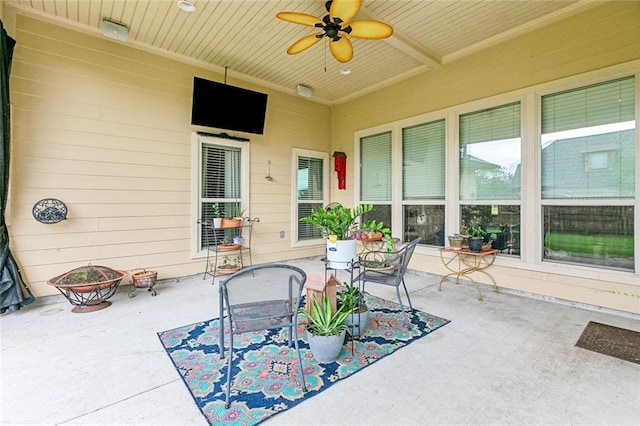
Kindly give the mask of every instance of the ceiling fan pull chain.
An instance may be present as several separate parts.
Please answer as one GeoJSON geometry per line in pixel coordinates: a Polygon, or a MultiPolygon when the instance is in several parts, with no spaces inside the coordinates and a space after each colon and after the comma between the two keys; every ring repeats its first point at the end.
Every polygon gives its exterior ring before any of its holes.
{"type": "Polygon", "coordinates": [[[327,40],[325,37],[324,41],[325,40],[324,58],[324,71],[326,74],[327,70],[327,50],[326,48],[327,40]]]}

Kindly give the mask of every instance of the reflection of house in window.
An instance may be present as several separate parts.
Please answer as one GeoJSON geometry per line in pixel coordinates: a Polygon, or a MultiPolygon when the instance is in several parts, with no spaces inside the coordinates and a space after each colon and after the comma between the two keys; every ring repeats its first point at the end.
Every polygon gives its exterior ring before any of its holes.
{"type": "Polygon", "coordinates": [[[587,172],[594,170],[605,169],[609,167],[608,162],[609,156],[614,152],[606,151],[601,151],[597,152],[588,152],[584,154],[585,170],[587,172]]]}
{"type": "Polygon", "coordinates": [[[609,197],[613,198],[626,197],[633,197],[635,192],[635,166],[634,129],[588,136],[555,140],[548,143],[542,150],[542,196],[547,199],[609,197]]]}
{"type": "Polygon", "coordinates": [[[506,198],[502,195],[511,193],[513,185],[513,179],[503,169],[500,165],[482,159],[470,154],[463,148],[461,153],[460,164],[460,188],[462,199],[481,199],[506,198]],[[502,181],[502,185],[498,184],[502,181]],[[506,191],[503,187],[507,187],[506,191]]]}

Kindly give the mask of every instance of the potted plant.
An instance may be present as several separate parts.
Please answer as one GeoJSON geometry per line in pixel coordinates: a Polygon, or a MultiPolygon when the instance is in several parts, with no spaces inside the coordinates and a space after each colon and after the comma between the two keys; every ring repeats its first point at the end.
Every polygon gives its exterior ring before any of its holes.
{"type": "Polygon", "coordinates": [[[220,211],[219,203],[214,203],[212,206],[213,228],[221,228],[222,226],[222,222],[223,214],[221,210],[220,211]]]}
{"type": "Polygon", "coordinates": [[[239,258],[229,259],[229,257],[225,256],[220,264],[217,265],[217,270],[218,274],[231,274],[236,272],[240,270],[242,265],[239,258]]]}
{"type": "Polygon", "coordinates": [[[373,204],[359,205],[353,208],[347,208],[337,203],[334,207],[313,209],[309,216],[301,218],[300,222],[311,224],[320,228],[323,237],[327,238],[327,261],[330,268],[342,269],[356,258],[356,238],[364,232],[380,232],[387,243],[387,250],[392,251],[393,243],[390,229],[381,222],[370,220],[361,223],[359,220],[361,215],[373,211],[373,204]]]}
{"type": "Polygon", "coordinates": [[[242,203],[235,203],[233,207],[233,218],[244,220],[244,215],[246,210],[242,203]]]}
{"type": "Polygon", "coordinates": [[[348,328],[349,332],[351,336],[361,336],[364,332],[368,324],[369,311],[364,298],[364,293],[358,286],[350,285],[345,282],[343,287],[337,294],[338,306],[345,306],[346,311],[350,312],[345,320],[345,324],[348,328]]]}
{"type": "Polygon", "coordinates": [[[467,233],[469,236],[469,250],[475,252],[480,252],[482,248],[482,245],[484,241],[484,237],[486,233],[479,225],[467,225],[467,233]]]}
{"type": "Polygon", "coordinates": [[[455,233],[448,236],[448,238],[449,244],[452,249],[457,249],[455,250],[461,249],[465,238],[461,234],[457,233],[455,233]]]}
{"type": "Polygon", "coordinates": [[[242,219],[241,215],[244,210],[240,207],[240,203],[234,203],[230,209],[225,209],[225,211],[222,220],[222,227],[225,228],[240,227],[242,224],[242,219]]]}
{"type": "Polygon", "coordinates": [[[338,357],[343,346],[347,328],[344,322],[349,313],[345,305],[339,306],[335,312],[332,311],[329,296],[325,293],[320,304],[316,298],[311,300],[311,314],[307,314],[307,312],[304,308],[300,308],[299,313],[305,315],[308,321],[306,325],[306,337],[314,357],[318,363],[330,363],[335,361],[338,357]]]}

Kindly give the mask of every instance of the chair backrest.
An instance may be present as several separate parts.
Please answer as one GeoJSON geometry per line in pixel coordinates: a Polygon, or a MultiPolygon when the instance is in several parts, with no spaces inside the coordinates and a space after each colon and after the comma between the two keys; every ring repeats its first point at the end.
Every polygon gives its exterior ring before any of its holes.
{"type": "Polygon", "coordinates": [[[358,278],[366,281],[375,282],[391,285],[398,285],[403,281],[403,277],[408,267],[409,262],[417,244],[421,241],[421,237],[417,237],[396,251],[388,252],[384,250],[369,251],[360,259],[364,267],[364,271],[358,278]]]}
{"type": "Polygon", "coordinates": [[[229,276],[220,282],[221,289],[233,333],[284,327],[297,323],[297,312],[300,306],[302,292],[306,279],[306,273],[300,268],[285,264],[264,264],[245,268],[229,276]]]}
{"type": "Polygon", "coordinates": [[[421,237],[417,237],[399,250],[401,254],[400,256],[400,260],[397,273],[399,277],[403,277],[403,276],[406,271],[408,267],[409,262],[415,249],[417,245],[421,240],[421,237]]]}

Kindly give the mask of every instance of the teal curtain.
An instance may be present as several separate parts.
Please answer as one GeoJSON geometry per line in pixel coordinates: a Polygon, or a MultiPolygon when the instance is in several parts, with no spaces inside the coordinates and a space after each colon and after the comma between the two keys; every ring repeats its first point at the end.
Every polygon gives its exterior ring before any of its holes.
{"type": "Polygon", "coordinates": [[[17,311],[24,306],[32,303],[35,299],[22,278],[16,261],[9,250],[9,236],[5,221],[5,210],[8,193],[9,181],[10,147],[10,114],[9,81],[10,67],[15,40],[8,36],[0,20],[0,87],[2,94],[2,101],[0,105],[2,117],[1,124],[2,130],[0,144],[0,169],[1,173],[0,182],[0,272],[0,313],[17,311]]]}

